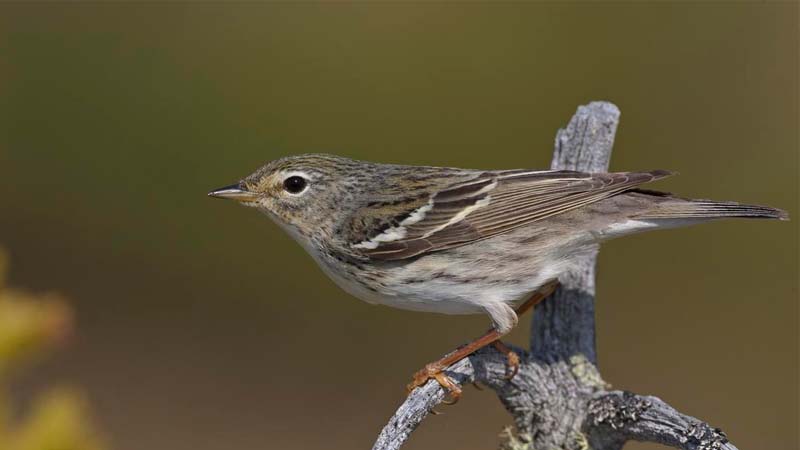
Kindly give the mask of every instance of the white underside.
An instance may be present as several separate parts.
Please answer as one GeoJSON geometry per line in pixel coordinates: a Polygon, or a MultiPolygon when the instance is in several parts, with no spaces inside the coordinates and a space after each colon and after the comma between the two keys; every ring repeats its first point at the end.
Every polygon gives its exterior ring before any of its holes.
{"type": "MultiPolygon", "coordinates": [[[[529,274],[520,283],[468,283],[446,279],[432,279],[423,283],[410,283],[399,281],[411,278],[422,277],[438,271],[448,262],[444,256],[435,254],[417,260],[404,267],[398,269],[379,292],[369,290],[359,283],[345,278],[326,264],[321,257],[312,253],[312,255],[326,274],[341,288],[352,295],[368,303],[384,305],[406,310],[452,314],[470,314],[483,313],[494,304],[501,303],[513,305],[524,300],[545,283],[557,278],[570,267],[567,258],[557,258],[537,265],[540,269],[529,274]],[[392,284],[391,278],[399,280],[397,284],[392,284]]],[[[459,272],[459,268],[451,267],[450,271],[459,272]]],[[[458,274],[468,276],[468,273],[458,274]]],[[[467,272],[470,268],[463,268],[467,272]]]]}
{"type": "Polygon", "coordinates": [[[407,285],[398,286],[394,295],[385,295],[371,299],[377,303],[401,309],[448,314],[472,314],[486,312],[487,307],[495,303],[516,304],[524,300],[546,282],[559,277],[563,272],[564,264],[559,264],[555,261],[543,270],[528,277],[523,283],[517,284],[477,285],[458,282],[440,281],[432,281],[422,285],[407,285]]]}
{"type": "MultiPolygon", "coordinates": [[[[443,252],[431,254],[411,261],[407,264],[392,268],[378,292],[367,288],[359,282],[346,278],[342,272],[322,255],[290,226],[283,225],[279,220],[274,220],[283,228],[311,255],[326,274],[343,290],[368,303],[384,305],[407,310],[453,314],[472,314],[485,312],[500,303],[513,305],[526,299],[547,281],[558,278],[570,269],[574,248],[568,253],[560,248],[545,253],[542,248],[520,248],[503,239],[483,241],[481,245],[500,246],[508,245],[508,252],[522,253],[531,252],[530,260],[521,262],[522,267],[516,266],[505,271],[496,268],[490,275],[492,282],[483,283],[479,281],[468,283],[461,281],[473,274],[485,274],[486,262],[482,262],[478,271],[466,261],[470,261],[470,255],[466,255],[459,266],[453,264],[453,259],[443,252]],[[431,274],[446,270],[454,279],[432,277],[431,274]],[[426,277],[426,282],[410,283],[406,280],[426,277]],[[504,279],[515,281],[505,283],[504,279]]],[[[591,236],[586,242],[595,242],[660,226],[664,224],[641,220],[630,220],[587,235],[591,236]]],[[[474,257],[478,259],[481,255],[476,253],[474,257]]]]}

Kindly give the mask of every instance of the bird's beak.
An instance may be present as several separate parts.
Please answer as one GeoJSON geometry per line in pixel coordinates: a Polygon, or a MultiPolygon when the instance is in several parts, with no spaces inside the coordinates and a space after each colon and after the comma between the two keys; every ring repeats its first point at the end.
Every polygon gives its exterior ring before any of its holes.
{"type": "Polygon", "coordinates": [[[241,202],[253,201],[258,198],[257,194],[247,190],[242,184],[235,184],[233,185],[227,186],[213,190],[207,194],[209,196],[218,198],[235,200],[241,202]]]}

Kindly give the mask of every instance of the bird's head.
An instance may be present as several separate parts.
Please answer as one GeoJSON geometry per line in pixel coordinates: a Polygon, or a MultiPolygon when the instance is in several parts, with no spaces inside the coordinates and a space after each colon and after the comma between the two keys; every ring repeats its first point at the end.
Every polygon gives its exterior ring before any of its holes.
{"type": "Polygon", "coordinates": [[[253,207],[265,213],[293,234],[298,233],[306,238],[319,237],[330,237],[338,222],[355,203],[362,188],[364,179],[368,176],[369,170],[364,170],[366,163],[329,155],[315,154],[308,154],[282,158],[270,162],[235,184],[211,191],[208,195],[213,197],[236,200],[247,206],[253,207]]]}

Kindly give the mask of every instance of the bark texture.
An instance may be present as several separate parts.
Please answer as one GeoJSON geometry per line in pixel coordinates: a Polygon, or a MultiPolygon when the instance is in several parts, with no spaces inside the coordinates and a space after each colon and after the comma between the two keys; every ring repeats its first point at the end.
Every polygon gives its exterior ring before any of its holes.
{"type": "MultiPolygon", "coordinates": [[[[453,365],[445,372],[459,384],[478,382],[493,389],[513,419],[515,427],[504,432],[500,446],[501,450],[618,450],[629,440],[649,441],[687,450],[737,450],[722,431],[702,421],[679,412],[658,398],[613,390],[603,380],[596,366],[594,284],[597,249],[585,255],[579,269],[561,279],[562,285],[552,296],[537,306],[533,314],[530,351],[515,348],[521,359],[520,371],[512,380],[505,380],[505,357],[492,348],[484,349],[453,365]]],[[[617,106],[606,102],[594,102],[579,108],[565,129],[558,130],[551,168],[598,172],[607,171],[620,114],[617,106]]],[[[445,391],[432,380],[411,393],[380,433],[372,450],[395,450],[400,448],[416,427],[445,398],[445,391]]]]}

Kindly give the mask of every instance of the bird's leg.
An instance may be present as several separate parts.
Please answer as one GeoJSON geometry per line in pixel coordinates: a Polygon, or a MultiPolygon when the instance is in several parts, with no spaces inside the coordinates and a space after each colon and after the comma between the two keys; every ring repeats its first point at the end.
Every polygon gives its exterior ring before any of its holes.
{"type": "MultiPolygon", "coordinates": [[[[458,348],[438,360],[428,364],[422,369],[414,374],[412,382],[407,385],[407,392],[409,393],[418,387],[423,385],[430,379],[435,379],[450,394],[450,400],[443,403],[450,404],[457,402],[461,394],[461,389],[454,381],[444,374],[443,370],[452,364],[488,345],[493,344],[499,351],[507,356],[511,370],[510,378],[516,374],[519,364],[519,356],[499,340],[503,334],[493,328],[473,341],[458,348]]],[[[553,293],[558,285],[558,281],[551,281],[543,286],[526,301],[515,310],[516,314],[520,315],[530,309],[553,293]]]]}
{"type": "MultiPolygon", "coordinates": [[[[545,285],[541,288],[525,302],[515,309],[515,313],[520,316],[553,293],[558,285],[558,281],[554,280],[545,285]]],[[[496,341],[492,342],[493,347],[506,356],[509,369],[505,379],[512,379],[517,373],[519,369],[520,359],[518,355],[509,347],[498,338],[496,341]]]]}

